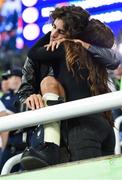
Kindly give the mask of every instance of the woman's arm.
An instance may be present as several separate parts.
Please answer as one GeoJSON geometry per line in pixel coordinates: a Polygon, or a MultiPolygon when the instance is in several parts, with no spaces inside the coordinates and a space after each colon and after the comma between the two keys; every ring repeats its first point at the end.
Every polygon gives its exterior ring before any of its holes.
{"type": "Polygon", "coordinates": [[[49,40],[50,33],[49,33],[41,39],[35,46],[31,48],[28,54],[28,56],[30,59],[37,60],[41,61],[41,63],[46,63],[49,65],[53,65],[49,63],[54,63],[58,60],[56,59],[60,59],[64,53],[62,47],[61,49],[59,45],[65,41],[70,40],[68,41],[73,41],[73,42],[81,44],[85,49],[90,52],[93,57],[93,59],[105,67],[112,70],[116,69],[120,63],[120,58],[119,56],[114,50],[91,45],[81,40],[77,39],[67,39],[63,38],[53,42],[52,44],[47,44],[47,47],[43,47],[49,40]],[[55,51],[52,50],[56,49],[55,50],[55,51]]]}
{"type": "Polygon", "coordinates": [[[117,68],[120,63],[120,57],[114,50],[106,48],[95,46],[94,46],[79,39],[71,39],[63,38],[61,39],[60,39],[51,43],[46,45],[46,49],[49,51],[50,50],[54,51],[54,49],[56,49],[60,47],[60,44],[64,42],[65,41],[73,41],[75,43],[81,44],[86,50],[90,52],[93,57],[93,59],[102,65],[106,68],[113,70],[117,68]]]}
{"type": "Polygon", "coordinates": [[[113,50],[111,49],[98,47],[94,46],[90,46],[87,50],[91,53],[95,60],[96,61],[98,62],[107,68],[113,70],[117,68],[120,63],[120,58],[118,54],[113,50]]]}
{"type": "Polygon", "coordinates": [[[96,61],[105,67],[112,70],[116,69],[120,63],[120,58],[119,53],[118,55],[116,51],[115,53],[115,50],[107,48],[100,47],[96,46],[94,46],[90,44],[78,39],[77,39],[72,40],[76,43],[82,44],[82,46],[90,52],[94,60],[96,61]]]}

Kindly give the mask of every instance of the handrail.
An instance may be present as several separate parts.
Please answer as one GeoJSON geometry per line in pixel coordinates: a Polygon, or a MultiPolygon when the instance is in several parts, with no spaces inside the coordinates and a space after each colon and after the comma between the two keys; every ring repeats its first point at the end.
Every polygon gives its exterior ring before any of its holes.
{"type": "MultiPolygon", "coordinates": [[[[9,159],[5,164],[2,169],[1,175],[5,175],[10,173],[10,172],[13,167],[14,166],[19,163],[20,163],[21,158],[22,154],[23,153],[16,155],[9,159]]],[[[116,155],[121,153],[121,149],[122,143],[120,140],[119,132],[120,126],[120,125],[122,122],[122,116],[120,116],[116,118],[115,121],[115,128],[114,128],[116,140],[115,153],[116,155]]]]}
{"type": "Polygon", "coordinates": [[[22,154],[22,153],[19,154],[14,156],[7,160],[2,169],[1,174],[1,175],[5,175],[10,173],[11,169],[17,164],[20,163],[21,158],[22,154]]]}
{"type": "Polygon", "coordinates": [[[122,116],[120,116],[116,118],[114,123],[115,127],[114,129],[116,140],[115,150],[115,154],[121,154],[121,144],[122,142],[120,140],[120,136],[119,132],[120,128],[120,124],[122,123],[122,116]]]}
{"type": "Polygon", "coordinates": [[[10,130],[8,131],[14,130],[20,128],[30,127],[39,124],[44,124],[56,121],[63,120],[75,117],[91,114],[99,112],[102,112],[113,108],[117,108],[122,106],[122,91],[115,91],[117,92],[113,92],[105,94],[92,97],[86,98],[79,100],[68,102],[57,105],[47,107],[39,109],[40,110],[30,111],[24,112],[2,117],[0,117],[0,132],[3,131],[10,130]]]}
{"type": "MultiPolygon", "coordinates": [[[[116,91],[118,92],[114,92],[101,95],[82,99],[57,105],[52,106],[50,107],[46,107],[38,110],[25,112],[16,114],[3,117],[0,117],[0,131],[10,130],[14,130],[20,128],[28,127],[33,126],[38,124],[42,124],[60,120],[68,119],[72,117],[76,117],[95,113],[100,112],[114,108],[117,108],[122,106],[122,100],[121,102],[122,96],[122,91],[116,91]]],[[[21,156],[23,154],[19,154],[9,159],[5,164],[2,170],[1,176],[2,175],[4,175],[10,172],[12,167],[16,164],[20,162],[21,156]]],[[[116,120],[115,125],[115,134],[117,134],[116,139],[117,137],[117,146],[120,145],[119,138],[119,124],[121,120],[120,121],[121,117],[116,120]]],[[[116,150],[116,154],[120,153],[120,148],[116,150]]]]}

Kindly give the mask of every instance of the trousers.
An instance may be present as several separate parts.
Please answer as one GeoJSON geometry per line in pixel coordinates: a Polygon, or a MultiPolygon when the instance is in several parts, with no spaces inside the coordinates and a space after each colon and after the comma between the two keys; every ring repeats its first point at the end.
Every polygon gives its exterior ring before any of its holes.
{"type": "Polygon", "coordinates": [[[68,120],[68,126],[67,135],[68,141],[67,139],[70,156],[70,161],[74,161],[79,160],[91,158],[102,156],[110,155],[114,154],[115,142],[115,136],[113,128],[105,118],[100,114],[93,114],[95,115],[91,115],[77,118],[68,120]]]}

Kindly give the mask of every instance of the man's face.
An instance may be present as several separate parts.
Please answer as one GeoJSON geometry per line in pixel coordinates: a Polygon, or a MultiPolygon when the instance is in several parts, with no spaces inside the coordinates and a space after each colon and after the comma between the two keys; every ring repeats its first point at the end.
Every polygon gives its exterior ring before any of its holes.
{"type": "Polygon", "coordinates": [[[11,76],[10,76],[8,80],[9,80],[9,86],[11,90],[16,90],[14,91],[18,90],[19,85],[20,87],[21,82],[21,78],[19,76],[13,75],[11,76]]]}
{"type": "Polygon", "coordinates": [[[67,34],[65,30],[64,29],[64,24],[62,20],[60,19],[56,19],[53,24],[53,25],[50,37],[50,41],[54,41],[59,39],[67,37],[67,34]]]}
{"type": "Polygon", "coordinates": [[[9,88],[9,84],[8,79],[6,80],[2,80],[1,84],[1,88],[4,93],[8,92],[9,88]]]}

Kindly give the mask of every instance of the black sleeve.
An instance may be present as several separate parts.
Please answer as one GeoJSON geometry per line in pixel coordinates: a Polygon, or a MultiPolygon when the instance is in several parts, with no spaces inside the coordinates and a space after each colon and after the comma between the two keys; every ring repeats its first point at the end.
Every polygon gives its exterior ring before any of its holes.
{"type": "Polygon", "coordinates": [[[23,70],[22,83],[17,93],[19,98],[19,100],[22,104],[26,99],[26,98],[30,96],[31,94],[35,93],[35,77],[36,77],[34,69],[35,69],[35,67],[33,61],[31,59],[27,58],[24,65],[23,70]]]}
{"type": "Polygon", "coordinates": [[[47,51],[45,47],[39,47],[34,50],[35,51],[30,51],[28,55],[28,57],[34,61],[37,61],[42,64],[46,64],[51,66],[55,64],[56,63],[58,63],[63,57],[63,59],[65,58],[65,54],[63,45],[60,45],[59,48],[54,50],[53,52],[50,50],[47,51]]]}
{"type": "Polygon", "coordinates": [[[64,49],[63,45],[60,45],[59,48],[54,50],[54,52],[50,51],[52,50],[47,51],[45,47],[44,46],[44,45],[49,44],[50,38],[50,32],[49,32],[45,35],[38,41],[36,43],[29,51],[28,53],[28,57],[34,61],[38,61],[43,64],[45,64],[52,65],[52,64],[57,62],[57,60],[61,60],[59,59],[64,58],[64,49]]]}
{"type": "Polygon", "coordinates": [[[113,70],[117,68],[120,63],[120,58],[118,54],[113,50],[112,49],[104,48],[93,46],[91,46],[88,50],[91,54],[95,60],[96,61],[98,62],[107,68],[113,70]]]}
{"type": "Polygon", "coordinates": [[[50,41],[50,33],[52,32],[49,32],[46,34],[35,43],[29,51],[32,51],[39,47],[43,47],[44,45],[49,43],[50,41]]]}

